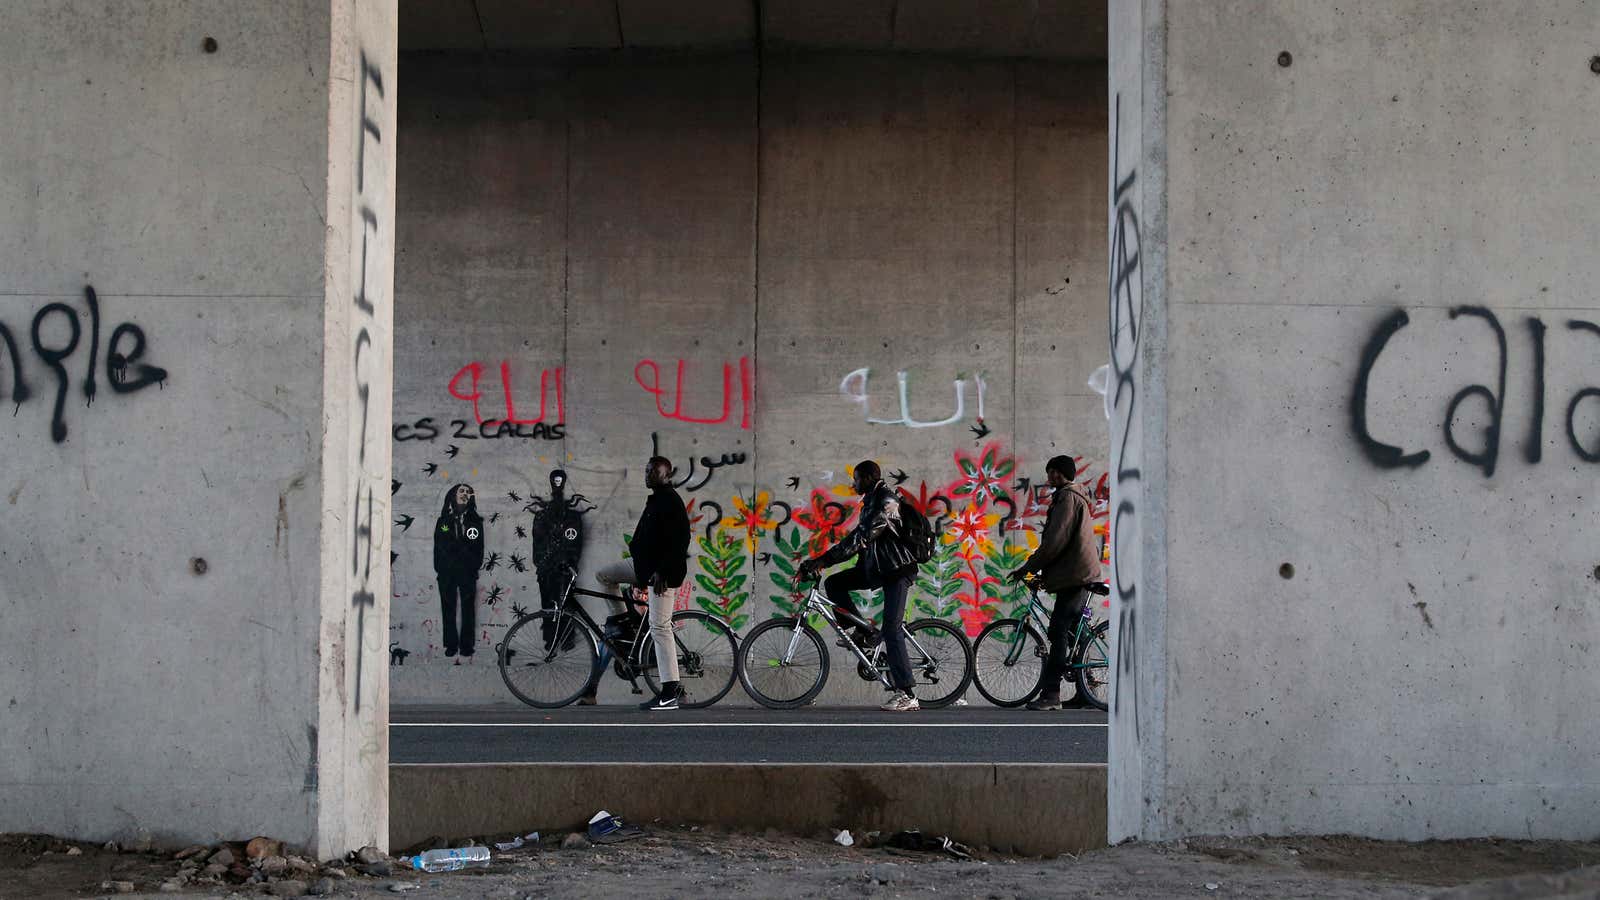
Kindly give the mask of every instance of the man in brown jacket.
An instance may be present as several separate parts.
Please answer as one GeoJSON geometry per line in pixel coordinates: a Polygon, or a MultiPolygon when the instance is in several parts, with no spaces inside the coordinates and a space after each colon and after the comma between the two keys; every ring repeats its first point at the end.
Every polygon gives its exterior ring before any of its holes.
{"type": "MultiPolygon", "coordinates": [[[[1072,457],[1060,455],[1047,462],[1046,475],[1053,494],[1039,546],[1023,565],[1009,575],[1013,582],[1028,573],[1041,573],[1041,587],[1054,595],[1055,601],[1048,625],[1049,654],[1043,669],[1040,694],[1026,705],[1031,710],[1062,709],[1061,682],[1067,668],[1071,642],[1088,596],[1085,585],[1100,580],[1100,555],[1094,541],[1090,499],[1074,481],[1076,467],[1072,457]]],[[[1064,706],[1071,708],[1082,708],[1090,705],[1077,695],[1064,706]]]]}

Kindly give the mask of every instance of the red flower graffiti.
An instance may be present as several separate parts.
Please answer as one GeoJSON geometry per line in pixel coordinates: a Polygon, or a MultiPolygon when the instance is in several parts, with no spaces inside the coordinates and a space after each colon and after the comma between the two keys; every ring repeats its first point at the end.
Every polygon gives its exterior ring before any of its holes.
{"type": "Polygon", "coordinates": [[[961,472],[961,477],[949,486],[949,492],[955,499],[968,499],[978,503],[986,504],[998,500],[1009,500],[1010,496],[1005,482],[1015,470],[1015,457],[1003,455],[999,443],[990,443],[984,447],[979,455],[975,458],[958,449],[954,455],[955,461],[961,472]]]}
{"type": "Polygon", "coordinates": [[[843,538],[853,526],[857,510],[855,501],[838,501],[825,491],[814,489],[807,504],[794,510],[793,521],[806,531],[808,536],[807,547],[808,555],[815,556],[843,538]]]}

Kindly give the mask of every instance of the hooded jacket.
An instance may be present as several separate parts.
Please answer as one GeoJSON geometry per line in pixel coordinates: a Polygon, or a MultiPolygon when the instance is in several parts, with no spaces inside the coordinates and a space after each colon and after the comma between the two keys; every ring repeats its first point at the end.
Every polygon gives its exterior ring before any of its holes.
{"type": "Polygon", "coordinates": [[[1078,484],[1069,484],[1056,491],[1050,505],[1039,546],[1022,567],[1025,571],[1042,573],[1042,588],[1052,594],[1101,580],[1100,556],[1093,534],[1090,500],[1078,484]]]}
{"type": "Polygon", "coordinates": [[[457,489],[463,485],[453,485],[448,491],[434,530],[434,568],[439,577],[460,580],[475,580],[484,558],[484,522],[476,507],[475,496],[463,507],[457,507],[455,500],[457,489]]]}
{"type": "Polygon", "coordinates": [[[817,560],[823,567],[830,566],[859,554],[859,564],[870,577],[886,577],[908,567],[916,567],[916,561],[903,537],[904,527],[900,514],[900,503],[895,493],[886,483],[879,481],[863,499],[857,525],[838,543],[823,553],[817,560]]]}

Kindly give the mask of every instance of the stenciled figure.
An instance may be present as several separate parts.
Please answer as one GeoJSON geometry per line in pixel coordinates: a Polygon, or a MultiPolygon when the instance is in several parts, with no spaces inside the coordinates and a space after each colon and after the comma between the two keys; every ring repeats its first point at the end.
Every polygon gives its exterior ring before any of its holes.
{"type": "MultiPolygon", "coordinates": [[[[532,497],[526,509],[534,515],[531,530],[531,557],[535,566],[542,609],[553,610],[558,606],[571,573],[577,570],[582,554],[584,535],[582,516],[594,507],[584,508],[588,501],[580,494],[566,495],[568,476],[563,469],[555,469],[549,474],[550,498],[532,497]]],[[[543,622],[543,636],[547,645],[552,640],[556,623],[553,618],[543,622]]],[[[569,636],[569,641],[576,641],[576,633],[569,636]]]]}
{"type": "Polygon", "coordinates": [[[434,564],[440,592],[445,656],[471,657],[475,652],[476,596],[478,572],[483,563],[485,539],[483,517],[477,512],[474,489],[469,485],[461,484],[452,487],[446,495],[434,532],[434,564]],[[459,632],[457,614],[459,609],[459,632]]]}

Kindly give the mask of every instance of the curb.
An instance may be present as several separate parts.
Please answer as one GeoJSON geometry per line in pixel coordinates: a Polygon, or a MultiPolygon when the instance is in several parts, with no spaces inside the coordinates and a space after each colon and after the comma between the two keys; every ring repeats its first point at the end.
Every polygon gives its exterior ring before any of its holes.
{"type": "Polygon", "coordinates": [[[915,828],[974,846],[1033,856],[1051,856],[1107,846],[1106,766],[1100,764],[962,763],[899,764],[723,763],[531,763],[523,764],[406,764],[390,766],[390,847],[406,847],[435,835],[458,837],[578,826],[602,808],[633,822],[692,823],[738,829],[777,829],[802,836],[833,829],[894,831],[915,828]]]}

